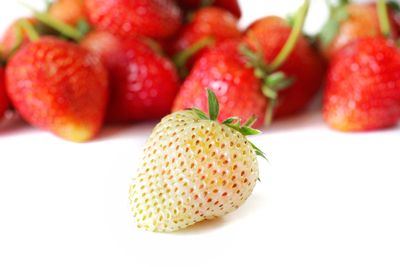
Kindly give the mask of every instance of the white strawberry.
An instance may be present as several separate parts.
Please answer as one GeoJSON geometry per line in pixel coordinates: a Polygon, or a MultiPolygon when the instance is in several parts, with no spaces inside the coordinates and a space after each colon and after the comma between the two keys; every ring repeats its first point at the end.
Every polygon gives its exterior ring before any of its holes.
{"type": "Polygon", "coordinates": [[[208,90],[210,119],[201,110],[195,109],[177,112],[167,116],[158,124],[147,142],[144,152],[144,156],[137,175],[133,180],[129,194],[132,212],[137,226],[153,231],[162,232],[176,231],[203,220],[221,216],[233,211],[243,204],[251,193],[259,176],[257,155],[264,156],[262,152],[246,139],[246,135],[254,135],[260,132],[250,127],[256,119],[251,119],[242,127],[236,118],[227,119],[222,125],[216,121],[220,109],[215,95],[208,90]]]}

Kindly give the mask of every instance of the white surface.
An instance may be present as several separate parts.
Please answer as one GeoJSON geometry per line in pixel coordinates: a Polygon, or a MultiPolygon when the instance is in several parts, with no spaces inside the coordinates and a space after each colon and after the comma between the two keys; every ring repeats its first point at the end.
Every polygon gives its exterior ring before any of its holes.
{"type": "MultiPolygon", "coordinates": [[[[130,215],[127,195],[129,182],[136,170],[141,149],[151,130],[152,124],[134,125],[123,129],[108,127],[96,141],[85,144],[75,144],[60,140],[50,134],[33,129],[14,119],[0,125],[0,266],[119,266],[297,266],[386,266],[400,266],[400,193],[400,133],[399,128],[367,134],[344,134],[329,130],[323,123],[319,113],[310,113],[277,123],[264,134],[253,139],[268,155],[270,163],[260,161],[262,182],[258,184],[252,197],[236,212],[221,219],[199,224],[183,232],[172,234],[155,234],[136,229],[130,215]]],[[[0,3],[1,15],[11,15],[10,0],[0,3]]],[[[271,2],[264,4],[266,10],[271,10],[279,5],[271,2]]],[[[298,1],[282,1],[287,6],[298,1]]],[[[253,6],[253,10],[261,10],[253,6]]]]}

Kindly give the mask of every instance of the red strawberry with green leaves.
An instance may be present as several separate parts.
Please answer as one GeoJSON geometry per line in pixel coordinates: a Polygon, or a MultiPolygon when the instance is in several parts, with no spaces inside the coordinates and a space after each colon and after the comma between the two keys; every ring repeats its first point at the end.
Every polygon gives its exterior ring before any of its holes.
{"type": "Polygon", "coordinates": [[[398,122],[400,118],[400,54],[399,50],[392,41],[387,40],[382,37],[368,37],[370,38],[359,39],[348,45],[334,55],[328,74],[324,98],[323,114],[325,120],[332,128],[343,131],[366,131],[380,129],[395,126],[398,122]]]}
{"type": "Polygon", "coordinates": [[[213,49],[198,60],[189,76],[183,85],[175,103],[175,110],[195,106],[204,109],[205,101],[204,89],[209,87],[216,93],[221,103],[221,120],[238,113],[241,119],[245,120],[252,115],[256,115],[260,120],[254,127],[260,127],[263,121],[270,122],[275,109],[277,116],[289,115],[304,108],[311,98],[320,87],[323,74],[323,64],[317,54],[300,34],[310,1],[306,1],[297,14],[293,29],[281,19],[274,17],[264,19],[255,23],[247,32],[245,43],[237,42],[229,45],[223,44],[213,49]]]}
{"type": "MultiPolygon", "coordinates": [[[[378,36],[359,39],[347,45],[336,53],[332,60],[328,74],[324,98],[323,113],[325,120],[332,128],[343,131],[367,131],[380,129],[395,126],[398,122],[400,118],[400,51],[393,40],[378,36]]],[[[379,18],[380,28],[383,36],[390,36],[391,29],[385,1],[378,0],[379,18]]]]}
{"type": "Polygon", "coordinates": [[[128,38],[137,34],[155,38],[165,38],[174,35],[179,29],[181,25],[181,13],[179,8],[173,0],[111,0],[85,0],[85,5],[90,22],[96,28],[100,30],[107,31],[121,38],[128,38]]]}
{"type": "Polygon", "coordinates": [[[8,94],[14,106],[21,116],[32,125],[49,131],[67,140],[78,142],[90,140],[98,133],[103,123],[109,95],[108,89],[107,72],[99,58],[75,44],[50,37],[43,37],[22,47],[8,62],[6,70],[6,82],[8,94]]]}
{"type": "MultiPolygon", "coordinates": [[[[349,1],[343,0],[336,6],[332,5],[330,7],[330,18],[325,24],[319,36],[319,45],[320,49],[326,58],[330,59],[335,53],[347,44],[353,41],[361,38],[379,36],[383,36],[381,32],[376,4],[368,3],[349,3],[349,1]]],[[[389,6],[389,20],[392,30],[391,34],[393,38],[398,38],[400,27],[396,26],[396,14],[397,12],[391,3],[389,6]]]]}
{"type": "Polygon", "coordinates": [[[84,5],[84,0],[58,0],[51,3],[48,10],[49,15],[58,20],[68,24],[72,26],[76,26],[80,23],[86,20],[86,13],[84,5]]]}
{"type": "Polygon", "coordinates": [[[0,70],[0,119],[2,118],[4,114],[8,107],[8,98],[6,94],[6,90],[4,72],[4,68],[1,67],[0,70]]]}
{"type": "Polygon", "coordinates": [[[216,7],[206,7],[198,10],[193,13],[191,21],[183,27],[173,41],[169,53],[175,55],[174,60],[178,68],[190,67],[196,59],[210,47],[214,46],[219,43],[228,39],[239,38],[241,35],[238,25],[238,20],[229,12],[223,9],[216,7]]]}
{"type": "Polygon", "coordinates": [[[214,6],[222,8],[227,10],[239,19],[241,16],[241,11],[240,6],[237,0],[177,0],[178,3],[183,9],[188,10],[194,10],[203,7],[210,6],[214,6]]]}
{"type": "Polygon", "coordinates": [[[195,64],[191,72],[183,84],[175,101],[173,110],[176,111],[196,107],[202,110],[207,110],[207,93],[206,89],[210,88],[216,95],[220,104],[220,108],[219,121],[223,121],[228,118],[236,115],[244,121],[255,115],[258,119],[254,127],[260,127],[263,123],[267,104],[267,100],[261,91],[261,81],[254,74],[254,70],[247,67],[247,58],[239,52],[240,47],[242,44],[240,40],[229,40],[222,43],[204,54],[195,64]]]}
{"type": "MultiPolygon", "coordinates": [[[[280,73],[285,76],[287,82],[283,88],[277,88],[276,94],[267,92],[266,95],[273,98],[270,104],[274,101],[274,117],[277,118],[294,114],[305,109],[317,92],[321,89],[324,73],[324,64],[322,59],[309,42],[306,37],[298,33],[298,38],[291,38],[290,35],[295,32],[289,23],[281,18],[272,16],[263,18],[253,23],[247,30],[245,34],[245,38],[246,42],[252,50],[261,55],[266,65],[264,68],[269,76],[280,73]],[[288,45],[292,45],[291,52],[285,52],[286,48],[288,45]]],[[[262,66],[262,63],[257,64],[262,66]]]]}
{"type": "Polygon", "coordinates": [[[122,40],[106,32],[95,31],[90,33],[82,40],[81,45],[89,50],[94,52],[100,55],[109,72],[110,78],[110,87],[111,95],[108,113],[108,120],[112,122],[125,122],[138,121],[152,119],[159,119],[171,111],[173,101],[179,89],[179,79],[175,67],[168,59],[157,53],[152,49],[142,40],[138,38],[133,38],[122,40]]]}

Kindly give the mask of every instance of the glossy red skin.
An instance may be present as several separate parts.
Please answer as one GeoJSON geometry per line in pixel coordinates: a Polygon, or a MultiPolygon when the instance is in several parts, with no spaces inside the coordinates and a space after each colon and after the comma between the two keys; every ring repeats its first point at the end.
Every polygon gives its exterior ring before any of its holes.
{"type": "Polygon", "coordinates": [[[325,120],[332,128],[343,131],[364,131],[375,130],[395,126],[399,120],[400,116],[400,53],[393,42],[387,40],[381,37],[369,37],[371,38],[360,39],[348,45],[338,52],[333,59],[328,73],[324,98],[323,113],[325,120]]]}
{"type": "MultiPolygon", "coordinates": [[[[223,9],[215,7],[208,7],[197,10],[194,14],[191,21],[182,28],[173,42],[171,54],[176,54],[192,46],[197,42],[207,37],[214,39],[214,45],[226,40],[234,38],[239,38],[241,35],[238,25],[238,20],[229,12],[223,9]]],[[[199,55],[205,52],[209,46],[196,53],[199,55]]]]}
{"type": "MultiPolygon", "coordinates": [[[[210,4],[213,6],[219,7],[227,10],[232,13],[232,14],[238,18],[242,17],[241,16],[241,10],[239,4],[237,0],[215,0],[210,4]]],[[[180,6],[185,9],[196,9],[201,8],[203,0],[179,0],[177,1],[180,6]]]]}
{"type": "Polygon", "coordinates": [[[117,38],[108,33],[95,31],[88,35],[81,45],[101,56],[110,74],[110,87],[111,95],[108,113],[108,121],[113,122],[130,122],[154,119],[159,119],[170,113],[173,101],[179,89],[179,79],[174,65],[166,58],[158,54],[154,51],[145,43],[139,39],[135,38],[123,40],[117,38]]]}
{"type": "Polygon", "coordinates": [[[0,70],[0,120],[4,115],[4,114],[8,107],[8,99],[6,94],[6,90],[4,72],[4,68],[1,67],[0,70]]]}
{"type": "MultiPolygon", "coordinates": [[[[299,113],[307,107],[317,92],[321,89],[325,70],[324,62],[317,52],[313,49],[304,36],[300,36],[298,42],[290,55],[282,66],[276,71],[282,71],[289,77],[295,78],[293,84],[279,92],[277,105],[274,112],[274,118],[279,118],[299,113]]],[[[284,19],[272,16],[266,17],[255,22],[248,28],[244,37],[249,46],[256,50],[259,45],[264,55],[264,59],[267,64],[272,62],[276,57],[286,42],[291,32],[291,28],[284,19]]]]}
{"type": "Polygon", "coordinates": [[[68,24],[74,26],[78,24],[79,20],[84,19],[86,19],[86,13],[83,0],[58,0],[51,4],[51,5],[48,11],[50,15],[58,20],[68,24]]]}
{"type": "Polygon", "coordinates": [[[90,139],[99,131],[103,123],[109,94],[108,89],[107,72],[99,58],[75,44],[50,37],[43,37],[38,41],[28,44],[19,50],[9,61],[6,70],[6,81],[8,94],[15,108],[25,120],[36,127],[48,130],[65,139],[78,142],[90,139]],[[79,128],[80,132],[65,132],[68,126],[79,128]],[[84,130],[84,137],[80,134],[84,130]]]}
{"type": "MultiPolygon", "coordinates": [[[[368,37],[383,36],[380,27],[378,13],[376,8],[376,4],[360,4],[354,3],[346,6],[346,10],[348,14],[348,18],[340,23],[339,31],[331,43],[325,47],[320,44],[320,49],[326,58],[329,59],[333,57],[336,52],[346,45],[358,39],[368,37]]],[[[396,24],[396,14],[393,10],[389,10],[389,18],[391,25],[391,33],[393,38],[396,39],[400,33],[400,29],[398,24],[396,24]]]]}
{"type": "Polygon", "coordinates": [[[89,0],[85,0],[85,5],[87,13],[91,22],[96,29],[107,31],[121,38],[128,38],[134,35],[138,34],[154,38],[166,38],[175,34],[179,29],[181,25],[181,14],[180,10],[173,0],[89,0]]]}
{"type": "Polygon", "coordinates": [[[246,59],[240,54],[239,50],[240,40],[228,40],[207,52],[197,61],[181,88],[174,104],[173,111],[182,110],[188,108],[196,107],[204,111],[208,109],[206,88],[210,88],[215,93],[219,101],[220,107],[219,122],[229,117],[236,116],[241,118],[243,122],[250,118],[252,115],[256,115],[258,119],[254,127],[260,127],[263,125],[266,109],[267,101],[261,92],[261,81],[254,76],[254,71],[246,66],[246,59]]]}

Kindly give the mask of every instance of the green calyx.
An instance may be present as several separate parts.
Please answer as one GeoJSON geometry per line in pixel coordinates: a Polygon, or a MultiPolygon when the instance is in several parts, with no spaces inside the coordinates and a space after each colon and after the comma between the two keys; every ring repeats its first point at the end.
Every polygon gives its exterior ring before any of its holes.
{"type": "Polygon", "coordinates": [[[329,19],[324,25],[319,36],[319,38],[323,47],[327,47],[334,40],[338,33],[340,28],[341,23],[346,20],[347,20],[349,15],[346,8],[349,3],[349,1],[340,1],[338,5],[335,6],[331,4],[329,0],[326,1],[330,11],[330,15],[329,19]]]}
{"type": "MultiPolygon", "coordinates": [[[[242,126],[241,121],[239,117],[231,117],[223,121],[222,124],[227,126],[237,131],[244,136],[258,135],[262,132],[258,130],[251,127],[257,120],[256,116],[253,116],[247,120],[242,126]]],[[[215,94],[211,89],[207,89],[208,101],[208,111],[209,115],[207,116],[202,110],[195,108],[190,109],[195,112],[198,117],[203,120],[208,120],[217,121],[219,113],[219,104],[217,98],[215,94]]],[[[256,154],[266,159],[265,154],[260,149],[250,142],[256,154]]]]}
{"type": "Polygon", "coordinates": [[[377,8],[379,23],[381,31],[384,37],[389,38],[391,37],[391,28],[388,11],[388,8],[385,0],[378,0],[377,3],[377,8]]]}
{"type": "Polygon", "coordinates": [[[248,67],[253,68],[255,77],[259,78],[262,82],[261,90],[264,95],[269,99],[269,103],[265,118],[265,124],[270,125],[272,121],[274,109],[276,105],[278,100],[278,96],[279,92],[289,87],[294,82],[294,78],[287,76],[284,72],[280,71],[273,71],[270,66],[265,63],[262,51],[259,47],[256,52],[252,50],[243,43],[239,48],[241,53],[247,58],[248,67]]]}
{"type": "Polygon", "coordinates": [[[310,5],[310,0],[305,0],[304,3],[296,13],[295,15],[290,17],[290,25],[292,26],[292,30],[286,42],[276,57],[271,63],[267,64],[264,59],[262,48],[255,37],[251,36],[251,32],[249,33],[255,44],[255,51],[254,51],[244,44],[239,47],[240,53],[246,57],[248,66],[254,69],[254,75],[262,81],[262,93],[269,99],[269,103],[265,118],[265,124],[268,125],[272,122],[273,113],[278,100],[278,95],[280,91],[285,89],[295,82],[293,78],[287,76],[285,73],[278,70],[286,61],[294,49],[301,34],[310,5]]]}
{"type": "Polygon", "coordinates": [[[45,12],[38,11],[33,7],[25,3],[20,3],[31,11],[36,19],[45,25],[53,29],[62,35],[62,36],[75,41],[78,42],[84,37],[86,33],[90,31],[90,27],[88,23],[82,18],[78,23],[77,28],[71,26],[53,17],[49,14],[45,12]]]}
{"type": "Polygon", "coordinates": [[[185,78],[188,74],[187,63],[190,58],[191,58],[200,51],[206,47],[210,46],[211,45],[215,42],[214,38],[208,36],[201,39],[196,42],[191,46],[173,56],[172,60],[176,66],[181,77],[181,78],[185,78]]]}

